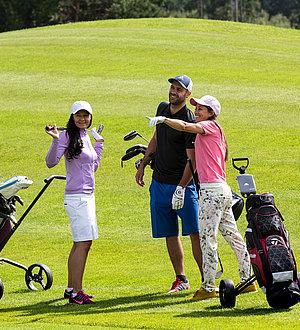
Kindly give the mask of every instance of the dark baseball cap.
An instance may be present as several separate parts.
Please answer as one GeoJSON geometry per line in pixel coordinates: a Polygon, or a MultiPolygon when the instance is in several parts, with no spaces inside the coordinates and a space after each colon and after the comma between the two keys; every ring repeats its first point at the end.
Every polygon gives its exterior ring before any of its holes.
{"type": "Polygon", "coordinates": [[[168,80],[171,84],[172,83],[175,81],[179,83],[182,87],[186,89],[190,92],[192,91],[193,83],[190,77],[189,77],[185,75],[179,75],[173,78],[169,78],[168,80]]]}

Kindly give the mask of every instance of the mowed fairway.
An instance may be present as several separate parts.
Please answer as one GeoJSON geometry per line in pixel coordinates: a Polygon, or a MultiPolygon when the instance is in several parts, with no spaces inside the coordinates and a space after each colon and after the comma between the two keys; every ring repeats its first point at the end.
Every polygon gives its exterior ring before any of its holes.
{"type": "MultiPolygon", "coordinates": [[[[300,268],[300,138],[300,35],[300,31],[226,22],[186,19],[140,19],[90,22],[11,32],[0,34],[0,137],[1,163],[0,182],[14,175],[26,175],[34,181],[33,186],[19,193],[27,206],[43,186],[43,179],[53,174],[65,174],[63,161],[55,169],[47,170],[44,159],[51,142],[43,127],[48,123],[66,125],[70,105],[76,100],[84,99],[92,104],[94,110],[93,125],[104,124],[105,149],[100,167],[96,175],[96,198],[100,237],[92,246],[86,270],[85,289],[95,295],[95,304],[91,306],[69,306],[62,297],[67,277],[67,257],[72,243],[67,217],[63,208],[64,182],[54,181],[2,251],[1,255],[28,265],[37,262],[48,264],[53,273],[53,286],[49,291],[32,292],[26,288],[23,271],[5,264],[0,266],[0,275],[5,287],[4,297],[0,300],[1,328],[54,329],[101,328],[154,329],[267,329],[293,329],[299,327],[300,303],[287,311],[275,311],[270,309],[262,292],[238,296],[235,309],[222,309],[218,299],[191,303],[189,299],[200,284],[200,277],[192,257],[189,239],[184,237],[186,274],[192,286],[191,291],[175,297],[165,295],[175,277],[168,258],[164,240],[152,240],[151,235],[148,188],[152,171],[147,168],[145,188],[137,187],[134,178],[135,171],[133,159],[120,167],[120,158],[128,147],[144,140],[123,141],[123,135],[134,128],[149,139],[153,132],[144,116],[155,114],[157,104],[168,97],[168,78],[183,73],[191,76],[194,82],[193,96],[198,97],[207,94],[215,95],[222,104],[221,122],[227,134],[231,157],[249,156],[250,162],[248,173],[254,174],[258,192],[272,192],[283,215],[300,268]]],[[[237,264],[232,252],[220,236],[219,252],[224,266],[224,277],[238,281],[237,264]]],[[[238,173],[229,162],[227,168],[228,180],[234,191],[238,191],[235,177],[238,173]]],[[[238,223],[240,230],[245,232],[246,220],[243,214],[238,223]]],[[[26,207],[18,206],[18,216],[26,207]]]]}

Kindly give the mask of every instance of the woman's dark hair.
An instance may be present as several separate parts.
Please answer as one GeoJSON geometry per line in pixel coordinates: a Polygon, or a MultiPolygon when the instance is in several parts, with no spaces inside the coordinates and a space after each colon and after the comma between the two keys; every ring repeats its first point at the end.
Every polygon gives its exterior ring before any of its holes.
{"type": "MultiPolygon", "coordinates": [[[[81,138],[80,135],[80,130],[75,124],[74,118],[72,113],[69,119],[67,126],[66,132],[67,132],[69,138],[69,142],[68,147],[66,153],[66,158],[69,160],[76,158],[80,155],[81,152],[83,147],[83,143],[81,138]]],[[[91,116],[91,120],[89,125],[88,128],[91,126],[92,122],[92,114],[91,116]]]]}
{"type": "Polygon", "coordinates": [[[209,120],[216,120],[217,117],[214,111],[211,107],[207,106],[206,107],[211,115],[208,119],[209,120]]]}

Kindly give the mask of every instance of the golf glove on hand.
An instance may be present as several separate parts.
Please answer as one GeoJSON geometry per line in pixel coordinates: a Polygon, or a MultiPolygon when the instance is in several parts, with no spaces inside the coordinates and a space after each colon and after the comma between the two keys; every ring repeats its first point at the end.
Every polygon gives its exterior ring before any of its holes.
{"type": "Polygon", "coordinates": [[[147,116],[147,118],[149,121],[149,127],[153,126],[157,126],[156,125],[164,122],[166,118],[167,117],[161,116],[151,117],[147,116]]]}
{"type": "Polygon", "coordinates": [[[185,190],[186,188],[181,186],[177,186],[172,198],[172,209],[177,210],[183,207],[184,206],[184,202],[185,190]]]}
{"type": "Polygon", "coordinates": [[[98,141],[103,142],[104,140],[102,136],[97,133],[96,128],[92,128],[90,131],[95,140],[98,141]]]}

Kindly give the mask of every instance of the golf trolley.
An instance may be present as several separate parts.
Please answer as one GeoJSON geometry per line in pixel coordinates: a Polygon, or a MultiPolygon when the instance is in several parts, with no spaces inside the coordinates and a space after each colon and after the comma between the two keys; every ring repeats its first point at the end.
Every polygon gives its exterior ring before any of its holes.
{"type": "Polygon", "coordinates": [[[254,274],[247,279],[246,281],[235,286],[231,279],[225,279],[220,281],[219,290],[220,302],[223,307],[233,308],[236,303],[236,297],[257,280],[260,287],[265,294],[270,307],[277,308],[288,308],[300,302],[300,277],[297,273],[296,261],[292,249],[290,245],[288,233],[283,224],[283,218],[274,201],[274,196],[270,193],[257,194],[255,183],[253,176],[245,173],[249,165],[249,159],[246,157],[232,159],[233,167],[239,171],[239,175],[236,177],[241,195],[246,199],[246,218],[248,223],[245,235],[246,244],[254,274]],[[238,167],[238,163],[243,165],[238,167]]]}
{"type": "MultiPolygon", "coordinates": [[[[0,253],[13,234],[36,203],[54,179],[58,179],[65,180],[66,177],[61,175],[52,175],[44,180],[45,184],[38,194],[31,203],[20,218],[17,221],[15,217],[16,213],[16,201],[23,206],[23,202],[21,198],[15,194],[18,190],[28,188],[33,182],[26,177],[16,176],[0,184],[0,253]]],[[[35,263],[27,267],[15,261],[6,258],[0,257],[0,263],[6,263],[24,270],[25,272],[25,282],[28,288],[33,291],[37,291],[38,287],[34,284],[39,284],[43,290],[48,290],[52,285],[53,278],[52,277],[52,273],[48,266],[39,263],[35,263]]],[[[4,286],[0,278],[0,299],[2,298],[4,291],[4,286]]]]}

